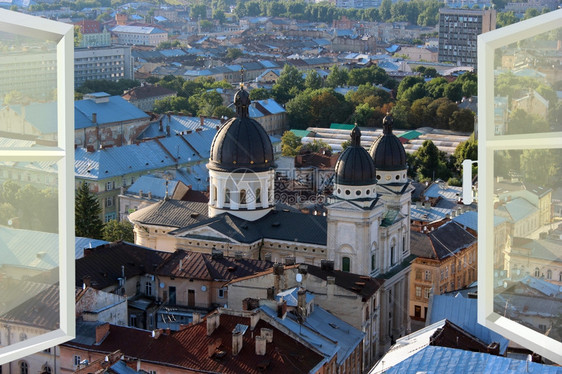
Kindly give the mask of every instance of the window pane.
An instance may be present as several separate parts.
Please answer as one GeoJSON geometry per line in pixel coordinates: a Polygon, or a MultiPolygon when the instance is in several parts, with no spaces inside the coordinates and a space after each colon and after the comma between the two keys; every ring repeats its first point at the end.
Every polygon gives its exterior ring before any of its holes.
{"type": "Polygon", "coordinates": [[[562,303],[560,275],[562,271],[562,227],[561,215],[562,180],[559,167],[562,156],[562,149],[525,149],[525,150],[494,151],[494,175],[495,179],[494,192],[494,283],[495,287],[494,300],[494,311],[499,314],[515,321],[562,342],[562,303]]]}
{"type": "Polygon", "coordinates": [[[13,344],[59,328],[59,290],[58,286],[59,274],[58,195],[58,181],[56,164],[52,162],[0,162],[0,301],[0,322],[9,325],[11,329],[22,331],[15,339],[2,341],[3,345],[13,344]]]}
{"type": "Polygon", "coordinates": [[[559,84],[560,80],[560,66],[557,53],[561,28],[530,38],[521,40],[516,43],[495,50],[494,69],[495,82],[494,93],[494,135],[505,135],[562,131],[562,107],[556,93],[560,90],[559,84]]]}
{"type": "Polygon", "coordinates": [[[0,148],[28,148],[32,146],[44,146],[53,147],[57,145],[57,107],[56,100],[57,88],[56,81],[57,77],[56,42],[31,38],[0,31],[0,104],[0,148]]]}

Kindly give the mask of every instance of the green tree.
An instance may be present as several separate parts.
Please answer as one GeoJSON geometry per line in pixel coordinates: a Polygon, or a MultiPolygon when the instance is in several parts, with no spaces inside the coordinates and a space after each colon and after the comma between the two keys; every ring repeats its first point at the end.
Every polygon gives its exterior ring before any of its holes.
{"type": "Polygon", "coordinates": [[[445,87],[444,94],[445,97],[454,102],[459,102],[462,100],[463,94],[463,87],[462,83],[458,82],[455,81],[450,83],[445,87]]]}
{"type": "Polygon", "coordinates": [[[380,17],[383,22],[389,22],[392,16],[391,17],[392,0],[382,0],[381,4],[379,8],[380,17]]]}
{"type": "Polygon", "coordinates": [[[224,118],[222,117],[230,118],[234,117],[236,114],[233,110],[223,105],[220,105],[215,107],[212,113],[212,117],[219,118],[224,118]]]}
{"type": "Polygon", "coordinates": [[[433,120],[428,110],[428,106],[433,100],[429,97],[423,97],[425,98],[418,99],[413,102],[410,108],[410,114],[409,112],[408,122],[415,128],[427,126],[431,124],[433,120]]]}
{"type": "Polygon", "coordinates": [[[282,156],[296,156],[298,153],[302,145],[301,138],[296,135],[290,131],[285,131],[281,139],[282,145],[282,156]]]}
{"type": "Polygon", "coordinates": [[[199,21],[199,24],[202,31],[207,32],[211,31],[212,30],[214,26],[212,22],[208,20],[204,19],[203,19],[199,21]]]}
{"type": "Polygon", "coordinates": [[[305,81],[301,72],[296,67],[286,64],[282,70],[280,75],[276,82],[272,88],[272,95],[276,101],[282,104],[287,102],[291,99],[295,97],[298,93],[304,89],[304,83],[305,81]]]}
{"type": "Polygon", "coordinates": [[[95,195],[90,192],[89,186],[86,182],[82,182],[76,191],[75,206],[75,236],[97,239],[101,239],[103,224],[100,216],[102,212],[102,209],[98,200],[95,195]]]}
{"type": "Polygon", "coordinates": [[[342,95],[328,89],[316,90],[311,98],[310,105],[311,118],[310,125],[320,127],[329,127],[331,123],[341,123],[346,121],[352,112],[352,108],[342,95]]]}
{"type": "Polygon", "coordinates": [[[313,141],[309,143],[303,144],[300,150],[300,152],[306,152],[317,153],[322,151],[323,150],[330,151],[330,153],[332,149],[330,145],[328,145],[325,141],[317,139],[314,139],[313,141]]]}
{"type": "Polygon", "coordinates": [[[499,12],[497,15],[497,19],[496,24],[497,28],[500,28],[518,22],[519,20],[515,15],[513,11],[509,11],[507,12],[499,12]]]}
{"type": "Polygon", "coordinates": [[[305,86],[306,88],[314,90],[322,88],[323,84],[324,83],[322,78],[318,73],[316,70],[312,70],[306,75],[305,82],[305,86]]]}
{"type": "Polygon", "coordinates": [[[123,241],[131,243],[134,243],[134,234],[132,222],[124,221],[111,220],[103,225],[102,235],[103,240],[111,242],[119,241],[123,241]]]}
{"type": "Polygon", "coordinates": [[[475,118],[474,114],[471,110],[462,108],[453,112],[449,120],[449,128],[454,131],[466,132],[470,132],[474,131],[475,122],[475,118]]]}
{"type": "Polygon", "coordinates": [[[475,161],[478,159],[478,142],[474,138],[474,134],[466,141],[458,144],[453,155],[454,161],[454,166],[457,172],[462,172],[462,163],[465,159],[469,159],[475,161]]]}
{"type": "Polygon", "coordinates": [[[445,88],[447,87],[448,83],[446,79],[442,77],[436,77],[438,78],[434,78],[425,84],[425,87],[427,92],[433,99],[437,99],[443,97],[444,95],[445,88]]]}
{"type": "Polygon", "coordinates": [[[559,180],[560,176],[561,167],[559,162],[562,156],[562,153],[560,149],[529,149],[522,152],[520,159],[520,170],[524,177],[525,181],[527,181],[537,185],[544,186],[553,187],[555,183],[559,180]]]}
{"type": "Polygon", "coordinates": [[[75,47],[79,47],[82,42],[83,38],[83,35],[79,26],[75,24],[74,29],[74,45],[75,47]]]}
{"type": "Polygon", "coordinates": [[[228,48],[227,50],[226,57],[227,59],[234,60],[242,56],[243,54],[242,50],[238,48],[228,48]]]}
{"type": "Polygon", "coordinates": [[[447,166],[445,159],[445,152],[440,152],[431,140],[426,140],[418,150],[414,152],[414,167],[419,181],[434,180],[438,178],[445,180],[449,180],[451,173],[447,166]]]}
{"type": "Polygon", "coordinates": [[[191,11],[190,15],[192,19],[199,19],[203,20],[207,18],[207,6],[204,4],[196,4],[191,7],[191,11]]]}
{"type": "Polygon", "coordinates": [[[353,122],[361,126],[372,126],[376,125],[374,123],[375,115],[377,111],[366,103],[364,103],[357,106],[354,113],[352,118],[353,122]]]}
{"type": "Polygon", "coordinates": [[[267,89],[263,88],[256,88],[254,89],[253,89],[249,92],[251,101],[252,100],[264,100],[270,98],[271,96],[270,92],[267,89]]]}
{"type": "Polygon", "coordinates": [[[406,76],[400,83],[398,87],[397,94],[397,100],[401,100],[403,95],[405,91],[419,83],[424,84],[424,80],[422,77],[412,76],[406,76]]]}
{"type": "Polygon", "coordinates": [[[337,65],[333,65],[330,69],[330,72],[326,78],[326,86],[334,88],[347,85],[347,83],[349,76],[347,69],[341,68],[337,65]]]}
{"type": "MultiPolygon", "coordinates": [[[[9,221],[15,218],[16,218],[17,214],[16,208],[10,203],[6,202],[2,202],[1,204],[0,202],[0,226],[9,226],[9,221]]],[[[12,223],[13,225],[13,220],[12,223]]]]}

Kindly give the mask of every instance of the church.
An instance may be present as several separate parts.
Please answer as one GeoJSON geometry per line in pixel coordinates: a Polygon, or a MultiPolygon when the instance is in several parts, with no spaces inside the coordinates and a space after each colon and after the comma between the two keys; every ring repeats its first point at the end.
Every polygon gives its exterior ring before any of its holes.
{"type": "Polygon", "coordinates": [[[408,304],[408,277],[413,257],[410,253],[410,216],[412,188],[407,178],[406,153],[400,141],[392,132],[393,119],[389,114],[383,119],[384,132],[371,146],[368,152],[361,144],[361,132],[357,126],[350,132],[351,143],[340,155],[336,164],[333,193],[328,200],[326,215],[305,214],[295,210],[277,207],[274,200],[275,186],[275,164],[273,148],[269,137],[261,125],[249,116],[250,94],[242,86],[233,99],[237,115],[224,123],[217,132],[212,142],[208,164],[210,188],[209,204],[166,199],[129,215],[135,227],[135,244],[172,252],[178,249],[209,253],[221,250],[225,255],[319,265],[327,260],[338,270],[385,279],[379,302],[381,323],[378,339],[382,347],[389,347],[391,342],[409,331],[408,304]]]}

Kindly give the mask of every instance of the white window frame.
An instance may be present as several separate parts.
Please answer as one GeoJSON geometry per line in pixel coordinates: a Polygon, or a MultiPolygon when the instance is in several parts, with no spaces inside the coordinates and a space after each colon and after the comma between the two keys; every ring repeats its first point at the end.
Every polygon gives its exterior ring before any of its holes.
{"type": "Polygon", "coordinates": [[[59,270],[60,322],[59,329],[0,348],[0,365],[19,359],[73,339],[75,335],[75,314],[74,291],[75,278],[74,223],[74,97],[73,25],[53,21],[16,12],[0,9],[0,31],[51,41],[57,43],[56,51],[57,61],[57,102],[58,142],[57,147],[31,149],[0,149],[0,161],[20,161],[24,162],[41,161],[57,162],[58,174],[59,247],[59,270]]]}
{"type": "Polygon", "coordinates": [[[493,167],[493,152],[497,150],[516,149],[549,149],[560,148],[562,132],[533,133],[527,134],[494,136],[494,55],[496,49],[558,28],[562,23],[562,10],[558,10],[479,35],[478,40],[478,101],[479,122],[478,126],[479,140],[478,154],[479,164],[479,179],[478,183],[479,205],[478,224],[479,230],[478,241],[478,323],[535,352],[562,365],[562,343],[494,312],[494,274],[493,191],[494,172],[493,167]]]}

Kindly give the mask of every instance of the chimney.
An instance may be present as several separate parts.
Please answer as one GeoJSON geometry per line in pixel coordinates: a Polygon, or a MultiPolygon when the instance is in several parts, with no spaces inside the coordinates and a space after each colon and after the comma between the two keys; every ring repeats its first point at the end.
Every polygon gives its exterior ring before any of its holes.
{"type": "Polygon", "coordinates": [[[266,352],[266,337],[262,336],[256,336],[255,341],[255,351],[256,355],[260,356],[264,356],[266,352]]]}
{"type": "Polygon", "coordinates": [[[331,276],[328,276],[327,279],[327,296],[329,297],[333,297],[335,292],[335,277],[331,276]]]}
{"type": "Polygon", "coordinates": [[[100,344],[103,340],[109,333],[110,325],[109,323],[104,323],[104,324],[97,326],[96,325],[95,340],[95,344],[100,344]]]}
{"type": "Polygon", "coordinates": [[[242,332],[237,330],[233,330],[232,335],[232,355],[234,356],[238,355],[238,354],[242,348],[243,344],[243,336],[242,332]]]}
{"type": "Polygon", "coordinates": [[[92,113],[92,122],[95,124],[97,124],[97,113],[92,113]]]}
{"type": "Polygon", "coordinates": [[[143,190],[141,190],[143,189],[139,190],[139,195],[138,193],[139,198],[143,198],[143,190]]]}
{"type": "Polygon", "coordinates": [[[236,252],[235,253],[235,260],[242,260],[243,258],[243,253],[239,251],[238,251],[236,252]]]}
{"type": "Polygon", "coordinates": [[[192,322],[193,324],[197,324],[200,323],[201,319],[201,317],[200,313],[195,313],[195,311],[192,315],[192,322]]]}
{"type": "Polygon", "coordinates": [[[152,199],[152,193],[150,190],[147,195],[148,199],[152,199]]]}
{"type": "Polygon", "coordinates": [[[170,125],[168,125],[170,124],[166,125],[166,136],[169,137],[171,132],[170,125]]]}
{"type": "Polygon", "coordinates": [[[265,261],[272,261],[272,254],[270,253],[266,253],[265,256],[265,261]]]}
{"type": "Polygon", "coordinates": [[[273,265],[273,273],[276,275],[283,275],[284,273],[284,268],[283,264],[277,263],[273,265]]]}
{"type": "Polygon", "coordinates": [[[200,126],[203,127],[204,125],[204,121],[205,117],[204,116],[200,116],[200,126]]]}
{"type": "Polygon", "coordinates": [[[253,330],[259,321],[260,319],[259,313],[257,312],[250,315],[250,329],[253,330]]]}
{"type": "Polygon", "coordinates": [[[280,300],[277,304],[277,317],[283,319],[285,318],[287,310],[287,305],[285,300],[281,301],[280,300]]]}
{"type": "Polygon", "coordinates": [[[493,342],[489,344],[486,349],[486,353],[488,353],[494,355],[499,355],[500,353],[500,347],[498,343],[497,342],[493,342]]]}
{"type": "Polygon", "coordinates": [[[321,260],[321,270],[326,271],[333,271],[334,269],[334,261],[332,260],[321,260]]]}
{"type": "Polygon", "coordinates": [[[161,335],[162,331],[161,329],[155,329],[157,330],[152,330],[151,337],[155,339],[159,339],[157,338],[161,335]]]}
{"type": "Polygon", "coordinates": [[[95,151],[94,146],[95,145],[89,144],[86,148],[87,152],[92,153],[95,151]]]}
{"type": "Polygon", "coordinates": [[[294,265],[296,261],[295,257],[291,257],[291,256],[289,257],[285,257],[285,265],[294,265]]]}
{"type": "Polygon", "coordinates": [[[267,289],[267,299],[269,300],[273,300],[275,295],[275,287],[270,287],[268,288],[267,289]]]}
{"type": "Polygon", "coordinates": [[[163,118],[161,117],[159,121],[159,129],[158,129],[161,133],[163,130],[163,118]]]}
{"type": "Polygon", "coordinates": [[[207,317],[207,336],[210,336],[215,330],[215,329],[219,327],[220,323],[220,315],[217,313],[213,314],[212,314],[207,317]]]}
{"type": "Polygon", "coordinates": [[[298,293],[298,307],[301,311],[302,310],[306,309],[306,291],[304,288],[300,287],[298,290],[297,295],[298,293]]]}
{"type": "Polygon", "coordinates": [[[260,330],[260,334],[261,336],[266,338],[267,343],[271,343],[273,340],[273,330],[269,328],[261,328],[260,330]]]}

